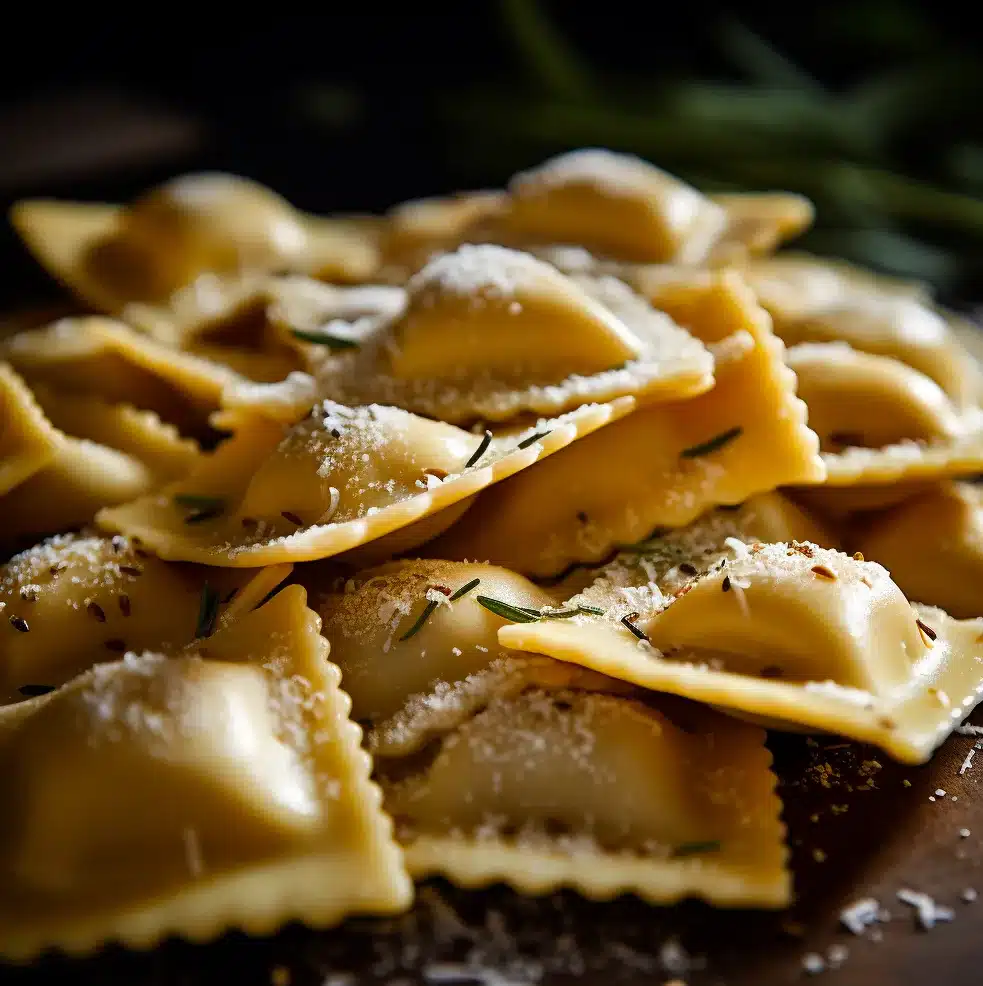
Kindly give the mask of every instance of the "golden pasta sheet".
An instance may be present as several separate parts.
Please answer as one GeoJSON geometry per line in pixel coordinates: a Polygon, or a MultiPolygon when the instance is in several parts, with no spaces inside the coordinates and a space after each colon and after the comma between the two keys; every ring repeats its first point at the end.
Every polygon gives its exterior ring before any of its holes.
{"type": "Polygon", "coordinates": [[[427,519],[422,537],[433,537],[436,513],[447,510],[446,524],[459,517],[462,503],[482,489],[528,467],[633,409],[631,397],[602,405],[586,405],[568,414],[496,436],[474,434],[442,422],[429,420],[395,408],[372,405],[352,409],[326,400],[316,405],[304,419],[290,427],[266,415],[229,411],[221,419],[235,434],[212,453],[185,479],[119,508],[101,511],[96,521],[105,529],[139,536],[163,558],[232,567],[255,567],[283,562],[308,561],[340,554],[427,519]]]}
{"type": "Polygon", "coordinates": [[[5,891],[0,899],[0,956],[26,961],[48,946],[81,955],[111,941],[149,948],[172,933],[203,942],[233,927],[263,935],[294,919],[316,927],[335,924],[350,914],[394,913],[409,905],[413,891],[376,787],[369,780],[370,760],[360,748],[360,729],[348,719],[349,703],[301,587],[289,587],[259,609],[189,647],[165,653],[129,653],[116,663],[100,665],[54,692],[0,710],[0,785],[4,807],[0,859],[5,891]]]}
{"type": "Polygon", "coordinates": [[[254,572],[171,565],[152,556],[139,542],[119,535],[110,538],[92,534],[58,535],[18,554],[0,568],[0,705],[47,691],[99,663],[118,660],[125,651],[170,650],[204,636],[254,607],[290,573],[290,565],[275,566],[254,572]]]}
{"type": "Polygon", "coordinates": [[[862,352],[894,358],[921,372],[941,387],[957,407],[969,407],[979,402],[983,377],[976,362],[968,357],[950,318],[917,298],[872,293],[778,324],[777,330],[787,344],[841,341],[862,352]]]}
{"type": "Polygon", "coordinates": [[[233,282],[220,282],[212,275],[202,275],[196,282],[172,294],[166,305],[129,304],[120,316],[144,333],[172,347],[219,365],[248,379],[263,382],[277,381],[301,367],[303,360],[297,346],[284,339],[271,323],[268,314],[273,298],[273,279],[267,276],[244,276],[233,282]]]}
{"type": "Polygon", "coordinates": [[[383,402],[459,424],[482,419],[502,422],[527,412],[556,414],[584,403],[630,394],[648,402],[704,393],[712,384],[712,358],[702,343],[620,283],[612,282],[601,291],[579,284],[530,254],[490,244],[468,245],[431,261],[407,283],[405,305],[397,315],[328,326],[322,336],[324,357],[317,371],[323,395],[345,403],[383,402]]]}
{"type": "Polygon", "coordinates": [[[725,227],[710,253],[709,261],[712,265],[744,260],[749,255],[769,254],[784,242],[805,232],[812,224],[815,217],[815,210],[811,202],[803,196],[787,192],[741,193],[711,195],[709,200],[723,209],[726,217],[725,227]]]}
{"type": "Polygon", "coordinates": [[[659,905],[697,896],[720,906],[787,906],[791,892],[780,812],[763,731],[698,707],[636,692],[626,695],[554,662],[548,685],[532,660],[517,663],[505,689],[493,670],[473,676],[467,686],[479,692],[481,678],[489,680],[480,705],[413,758],[376,758],[377,775],[411,874],[418,878],[440,875],[468,889],[504,881],[524,894],[544,894],[567,886],[592,899],[608,899],[628,891],[659,905]]]}
{"type": "Polygon", "coordinates": [[[345,691],[352,697],[352,717],[371,727],[402,713],[401,725],[391,722],[379,747],[380,734],[369,732],[370,748],[385,755],[404,755],[419,748],[442,721],[436,707],[421,706],[420,715],[406,716],[411,696],[439,695],[495,661],[502,654],[496,635],[507,620],[493,609],[497,603],[539,611],[556,603],[556,597],[518,574],[492,565],[438,560],[404,560],[366,569],[346,579],[319,571],[322,566],[305,566],[299,573],[309,591],[312,605],[324,619],[323,633],[332,643],[332,659],[341,669],[345,691]]]}
{"type": "Polygon", "coordinates": [[[41,410],[27,385],[6,362],[0,362],[0,469],[0,500],[11,490],[50,465],[56,458],[59,446],[59,437],[41,410]]]}
{"type": "Polygon", "coordinates": [[[514,175],[508,186],[508,204],[499,223],[504,233],[533,244],[579,244],[600,255],[624,261],[698,263],[704,260],[728,222],[725,209],[688,185],[640,158],[598,149],[584,149],[560,155],[531,170],[514,175]]]}
{"type": "Polygon", "coordinates": [[[887,505],[907,495],[912,484],[983,472],[983,415],[977,406],[959,408],[934,380],[898,359],[859,351],[844,342],[796,344],[787,350],[787,361],[798,377],[798,392],[809,408],[809,424],[819,437],[827,474],[823,488],[804,492],[810,504],[833,514],[887,505]]]}
{"type": "Polygon", "coordinates": [[[780,728],[824,731],[875,744],[902,762],[921,763],[976,704],[983,690],[983,620],[957,621],[941,611],[911,603],[880,565],[805,541],[747,542],[739,535],[722,536],[728,523],[717,516],[648,544],[644,552],[619,555],[586,590],[566,601],[566,607],[596,606],[604,615],[579,615],[563,621],[531,621],[502,628],[499,642],[518,651],[538,653],[579,664],[653,690],[681,695],[780,728]]]}
{"type": "Polygon", "coordinates": [[[598,562],[617,546],[643,540],[654,528],[683,526],[715,504],[736,504],[752,495],[785,484],[819,481],[825,475],[815,436],[806,424],[806,408],[795,394],[795,379],[783,362],[783,345],[772,333],[768,317],[735,273],[714,274],[704,286],[681,283],[663,286],[657,303],[710,347],[716,359],[714,389],[695,398],[640,408],[608,429],[565,450],[526,475],[519,475],[483,494],[460,522],[424,550],[435,557],[486,559],[537,577],[553,576],[575,563],[598,562]]]}
{"type": "Polygon", "coordinates": [[[862,304],[874,297],[882,299],[907,299],[929,304],[930,295],[922,283],[887,277],[843,261],[796,251],[784,251],[773,256],[755,257],[740,269],[757,294],[761,304],[771,313],[780,333],[788,322],[848,304],[862,304]]]}
{"type": "Polygon", "coordinates": [[[329,279],[363,280],[369,278],[378,265],[378,249],[370,232],[356,224],[304,216],[268,188],[246,179],[221,173],[205,173],[180,176],[152,190],[127,206],[40,200],[21,201],[14,206],[11,218],[23,241],[46,270],[99,312],[118,314],[131,302],[165,306],[176,291],[198,282],[203,305],[213,310],[224,292],[237,295],[236,282],[242,275],[289,270],[308,272],[329,279]]]}
{"type": "Polygon", "coordinates": [[[889,570],[893,580],[910,599],[941,608],[959,619],[983,616],[983,489],[967,483],[946,482],[936,485],[883,512],[858,516],[849,537],[851,546],[859,549],[868,557],[875,558],[889,570]]]}
{"type": "Polygon", "coordinates": [[[573,615],[556,604],[556,597],[516,573],[495,566],[437,560],[398,561],[334,581],[316,567],[303,570],[347,692],[352,696],[352,716],[365,725],[389,812],[397,818],[411,873],[419,877],[440,874],[465,887],[504,881],[524,892],[541,893],[567,885],[598,899],[631,890],[654,902],[669,902],[694,894],[722,904],[781,905],[789,893],[778,804],[760,731],[677,702],[673,709],[623,682],[547,658],[504,654],[496,636],[515,611],[536,619],[564,621],[573,615]]]}
{"type": "Polygon", "coordinates": [[[98,508],[132,499],[185,473],[199,455],[196,444],[181,437],[150,412],[139,412],[123,405],[106,405],[94,398],[60,396],[40,387],[37,394],[45,409],[9,365],[0,363],[0,406],[6,413],[1,441],[10,448],[0,472],[0,509],[4,518],[0,533],[0,542],[8,546],[25,538],[60,531],[89,522],[98,508]],[[48,410],[70,433],[58,430],[44,413],[48,410]]]}
{"type": "Polygon", "coordinates": [[[394,272],[403,271],[412,274],[439,252],[456,247],[465,240],[473,242],[471,236],[501,215],[507,203],[507,196],[501,191],[459,192],[450,196],[412,200],[400,204],[387,213],[380,243],[384,267],[394,272]]]}
{"type": "Polygon", "coordinates": [[[207,416],[219,407],[222,390],[241,381],[239,375],[220,365],[163,344],[114,320],[101,317],[66,318],[40,328],[20,333],[0,343],[0,357],[8,360],[31,385],[45,385],[62,393],[90,394],[108,402],[128,404],[155,412],[163,421],[176,425],[183,434],[200,435],[207,432],[207,416]]]}

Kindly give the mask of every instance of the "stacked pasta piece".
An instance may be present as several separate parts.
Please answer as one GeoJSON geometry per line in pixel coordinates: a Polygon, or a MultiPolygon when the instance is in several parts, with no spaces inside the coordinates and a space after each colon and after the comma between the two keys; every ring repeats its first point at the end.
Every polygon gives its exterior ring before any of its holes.
{"type": "Polygon", "coordinates": [[[231,926],[264,933],[293,918],[315,926],[408,908],[414,880],[438,873],[467,888],[502,881],[531,894],[567,885],[597,899],[631,891],[656,904],[696,895],[720,906],[784,907],[791,897],[784,829],[763,728],[827,731],[876,744],[903,762],[922,763],[978,700],[983,679],[983,510],[975,487],[959,480],[983,472],[980,370],[958,340],[967,331],[916,287],[776,247],[810,223],[810,204],[792,194],[705,196],[642,160],[581,150],[513,178],[507,189],[404,204],[383,217],[311,218],[258,185],[222,174],[181,177],[125,207],[25,201],[12,217],[30,250],[89,312],[0,341],[0,536],[9,559],[0,573],[0,874],[0,955],[24,960],[48,946],[84,953],[111,939],[144,947],[173,932],[201,941],[231,926]]]}

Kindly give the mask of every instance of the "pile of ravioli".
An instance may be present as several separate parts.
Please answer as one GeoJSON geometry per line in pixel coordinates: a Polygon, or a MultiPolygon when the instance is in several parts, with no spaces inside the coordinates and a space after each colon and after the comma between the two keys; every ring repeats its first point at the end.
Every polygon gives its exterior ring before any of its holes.
{"type": "Polygon", "coordinates": [[[972,479],[983,472],[983,376],[967,345],[975,331],[935,305],[924,288],[779,247],[810,225],[811,204],[788,193],[707,196],[640,159],[584,149],[512,177],[507,188],[406,203],[381,216],[310,217],[260,185],[222,173],[181,176],[123,207],[37,200],[18,203],[11,218],[30,252],[72,295],[80,313],[0,339],[0,854],[0,957],[26,960],[49,948],[84,954],[111,940],[145,948],[174,933],[204,941],[231,927],[265,934],[294,919],[315,927],[409,908],[415,880],[438,875],[468,889],[502,881],[530,895],[568,886],[595,900],[630,892],[659,905],[695,895],[721,907],[783,908],[792,896],[784,827],[764,729],[828,733],[873,744],[903,763],[923,763],[979,700],[983,686],[983,501],[972,479]]]}

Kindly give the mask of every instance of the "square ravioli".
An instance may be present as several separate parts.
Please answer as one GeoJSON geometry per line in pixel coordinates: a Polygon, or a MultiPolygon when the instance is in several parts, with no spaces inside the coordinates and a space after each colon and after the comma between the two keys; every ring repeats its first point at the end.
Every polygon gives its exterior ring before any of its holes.
{"type": "Polygon", "coordinates": [[[231,927],[264,934],[293,919],[318,927],[334,924],[350,914],[394,913],[410,905],[412,889],[376,787],[369,781],[370,761],[359,745],[360,729],[347,718],[350,705],[301,587],[289,587],[260,608],[197,644],[171,653],[128,654],[119,662],[98,667],[49,694],[0,710],[0,755],[4,806],[0,863],[5,889],[0,905],[0,956],[23,961],[50,947],[82,955],[111,940],[148,948],[172,933],[203,942],[231,927]]]}
{"type": "MultiPolygon", "coordinates": [[[[463,887],[476,887],[504,881],[523,893],[542,894],[567,886],[592,899],[607,899],[629,891],[652,903],[669,904],[695,895],[720,906],[782,907],[790,901],[790,887],[780,810],[763,731],[712,712],[637,691],[629,694],[600,676],[582,680],[561,668],[539,669],[519,661],[499,691],[497,669],[478,673],[464,683],[468,712],[433,734],[427,747],[410,759],[382,755],[386,745],[377,743],[376,771],[413,877],[442,876],[463,887]]],[[[456,700],[453,688],[433,703],[445,708],[456,700]]]]}
{"type": "Polygon", "coordinates": [[[533,255],[491,244],[465,244],[454,252],[436,257],[408,281],[402,309],[373,318],[331,322],[320,335],[326,355],[315,368],[322,394],[345,404],[385,403],[460,425],[482,420],[502,422],[527,414],[556,414],[589,402],[634,395],[642,402],[663,401],[702,393],[712,386],[713,361],[704,344],[623,284],[602,298],[533,255]]]}
{"type": "Polygon", "coordinates": [[[865,514],[848,527],[845,537],[850,547],[876,559],[890,571],[892,578],[909,598],[931,606],[939,607],[957,618],[965,619],[983,616],[983,490],[979,485],[963,482],[946,482],[936,484],[881,512],[865,514]]]}
{"type": "Polygon", "coordinates": [[[498,641],[504,646],[576,663],[649,689],[680,695],[777,728],[829,732],[877,745],[902,762],[922,763],[983,696],[983,620],[957,621],[943,612],[909,602],[881,565],[790,536],[767,544],[755,538],[753,509],[728,517],[714,516],[619,555],[563,606],[580,612],[564,621],[533,620],[501,628],[498,641]]]}
{"type": "Polygon", "coordinates": [[[796,344],[787,351],[787,361],[798,377],[799,393],[809,408],[809,424],[819,436],[827,477],[819,488],[800,490],[803,501],[833,516],[890,505],[906,497],[918,486],[946,478],[975,475],[983,471],[983,412],[975,402],[960,407],[934,379],[897,358],[860,351],[844,341],[796,344]]]}
{"type": "Polygon", "coordinates": [[[301,421],[288,425],[256,410],[232,409],[214,420],[235,433],[185,479],[117,509],[100,511],[96,522],[105,529],[139,536],[162,558],[228,567],[259,567],[270,564],[326,558],[393,536],[383,551],[408,550],[445,529],[467,509],[474,493],[525,468],[630,411],[635,404],[630,397],[602,405],[586,405],[562,416],[483,437],[445,423],[426,419],[399,409],[374,405],[352,408],[326,401],[316,404],[301,421]]]}
{"type": "Polygon", "coordinates": [[[0,343],[0,358],[7,359],[32,386],[40,385],[60,393],[94,396],[108,402],[149,410],[185,434],[198,437],[208,433],[208,415],[219,408],[222,391],[240,381],[240,376],[224,366],[172,348],[117,321],[100,317],[78,317],[62,319],[44,327],[19,333],[0,343]]]}
{"type": "Polygon", "coordinates": [[[49,691],[98,664],[115,661],[126,651],[171,650],[206,636],[252,609],[291,573],[289,564],[243,571],[171,565],[151,555],[136,539],[85,534],[59,535],[18,554],[0,567],[0,706],[49,691]]]}
{"type": "Polygon", "coordinates": [[[15,204],[10,219],[27,247],[48,272],[98,311],[117,315],[132,303],[165,309],[175,293],[185,288],[203,310],[220,311],[234,301],[242,280],[279,270],[304,271],[327,280],[365,280],[378,266],[378,252],[370,227],[302,214],[270,189],[248,179],[220,172],[181,175],[151,190],[126,206],[30,199],[15,204]]]}
{"type": "Polygon", "coordinates": [[[34,394],[8,364],[0,363],[0,408],[5,414],[0,449],[4,454],[0,470],[0,510],[5,518],[0,534],[0,547],[20,546],[25,538],[53,533],[88,523],[99,507],[121,503],[185,474],[199,455],[196,443],[181,438],[173,427],[164,424],[155,414],[123,405],[108,405],[97,398],[66,395],[39,387],[34,394]]]}
{"type": "Polygon", "coordinates": [[[640,408],[601,433],[566,449],[526,475],[518,475],[484,493],[458,523],[424,550],[433,557],[486,559],[536,577],[553,577],[575,564],[600,561],[616,547],[643,539],[655,528],[684,526],[715,504],[733,504],[781,485],[820,481],[825,475],[815,435],[806,424],[806,406],[797,398],[795,379],[783,362],[784,348],[772,332],[768,317],[736,274],[723,272],[698,283],[663,284],[656,302],[712,349],[716,362],[714,388],[698,397],[640,408]]]}
{"type": "MultiPolygon", "coordinates": [[[[623,682],[546,658],[503,654],[495,635],[514,612],[560,621],[568,618],[549,593],[518,574],[495,566],[432,560],[392,562],[312,593],[353,703],[352,715],[366,725],[376,768],[414,876],[442,875],[464,887],[480,886],[503,880],[523,892],[542,893],[567,885],[598,900],[630,891],[659,904],[697,895],[721,905],[783,906],[790,896],[779,810],[762,731],[679,701],[647,695],[623,682]]],[[[305,573],[317,585],[319,573],[305,573]]]]}

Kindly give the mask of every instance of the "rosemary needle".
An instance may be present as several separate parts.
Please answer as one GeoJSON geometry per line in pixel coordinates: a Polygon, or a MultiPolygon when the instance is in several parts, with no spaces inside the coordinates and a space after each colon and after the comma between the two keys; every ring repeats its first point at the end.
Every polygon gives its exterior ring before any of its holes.
{"type": "Polygon", "coordinates": [[[308,343],[325,346],[333,350],[341,350],[358,348],[358,343],[351,339],[320,332],[313,332],[295,329],[291,331],[294,338],[308,343]]]}
{"type": "Polygon", "coordinates": [[[218,592],[206,581],[203,586],[195,635],[195,640],[209,637],[214,631],[220,599],[218,592]]]}
{"type": "Polygon", "coordinates": [[[492,440],[492,431],[486,430],[482,439],[478,447],[466,463],[465,468],[470,468],[478,462],[489,446],[492,440]]]}
{"type": "Polygon", "coordinates": [[[501,600],[479,594],[475,600],[483,607],[496,615],[515,623],[528,623],[535,622],[541,617],[538,611],[514,606],[501,600]]]}
{"type": "Polygon", "coordinates": [[[714,453],[742,435],[744,429],[740,426],[736,426],[711,438],[704,442],[685,449],[680,454],[680,458],[691,459],[697,458],[714,453]]]}

